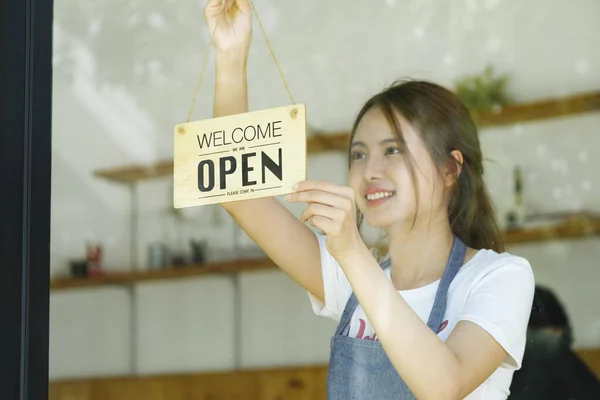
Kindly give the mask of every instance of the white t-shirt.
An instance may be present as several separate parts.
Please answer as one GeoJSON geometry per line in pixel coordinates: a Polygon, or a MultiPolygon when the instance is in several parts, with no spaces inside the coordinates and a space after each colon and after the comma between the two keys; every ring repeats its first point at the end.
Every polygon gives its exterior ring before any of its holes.
{"type": "MultiPolygon", "coordinates": [[[[526,259],[507,253],[500,253],[490,250],[479,250],[468,262],[463,265],[449,287],[446,310],[438,335],[444,342],[460,320],[470,321],[477,324],[487,331],[507,351],[508,356],[497,370],[481,385],[466,398],[470,400],[503,400],[507,398],[514,371],[520,368],[526,342],[526,332],[532,304],[535,285],[533,273],[529,263],[526,259]]],[[[320,243],[325,300],[325,305],[308,293],[314,311],[317,315],[331,318],[339,322],[347,302],[352,293],[352,289],[343,271],[335,259],[327,250],[324,235],[317,235],[320,243]]],[[[402,290],[398,292],[421,319],[427,323],[440,280],[419,288],[408,290],[402,290]]],[[[349,336],[369,340],[379,340],[359,303],[351,319],[349,336]]],[[[390,269],[386,267],[385,272],[390,278],[390,269]]]]}

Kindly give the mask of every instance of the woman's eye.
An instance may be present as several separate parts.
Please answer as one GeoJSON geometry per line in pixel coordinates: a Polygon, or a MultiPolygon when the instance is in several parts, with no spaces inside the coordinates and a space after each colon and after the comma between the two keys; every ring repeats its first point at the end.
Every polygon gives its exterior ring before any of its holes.
{"type": "Polygon", "coordinates": [[[351,157],[351,158],[353,161],[362,159],[366,156],[365,155],[363,152],[352,152],[351,157]]]}
{"type": "Polygon", "coordinates": [[[399,154],[402,152],[396,147],[391,147],[387,149],[386,150],[385,154],[388,155],[399,154]]]}

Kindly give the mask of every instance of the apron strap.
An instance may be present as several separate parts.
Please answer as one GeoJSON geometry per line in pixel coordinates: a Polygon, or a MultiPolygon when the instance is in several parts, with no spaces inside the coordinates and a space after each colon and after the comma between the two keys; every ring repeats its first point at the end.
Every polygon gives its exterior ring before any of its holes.
{"type": "Polygon", "coordinates": [[[358,301],[355,295],[354,290],[347,302],[339,323],[336,329],[335,335],[347,336],[350,325],[351,318],[358,304],[358,301]]]}
{"type": "MultiPolygon", "coordinates": [[[[351,295],[347,302],[342,315],[339,323],[336,329],[335,335],[341,335],[346,336],[348,333],[351,319],[354,312],[358,304],[358,301],[353,290],[351,295]]],[[[384,270],[391,266],[391,261],[389,257],[388,257],[379,263],[380,267],[384,270]]]]}
{"type": "MultiPolygon", "coordinates": [[[[462,266],[466,252],[466,245],[455,235],[450,256],[445,270],[437,290],[433,306],[427,324],[436,334],[443,320],[446,308],[448,289],[453,280],[462,266]]],[[[358,301],[353,291],[347,302],[336,330],[335,335],[346,335],[349,328],[352,316],[358,304],[358,301]]],[[[379,264],[383,269],[388,268],[391,264],[391,259],[388,257],[379,264]]]]}
{"type": "Polygon", "coordinates": [[[450,285],[460,269],[464,260],[466,252],[466,246],[459,238],[455,236],[451,252],[448,263],[440,282],[429,318],[427,325],[437,334],[442,322],[446,310],[448,290],[450,285]]]}

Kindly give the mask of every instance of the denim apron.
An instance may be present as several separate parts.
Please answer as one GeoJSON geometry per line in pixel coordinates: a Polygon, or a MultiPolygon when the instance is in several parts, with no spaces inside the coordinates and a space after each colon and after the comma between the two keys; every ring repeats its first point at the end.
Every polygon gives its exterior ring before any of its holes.
{"type": "MultiPolygon", "coordinates": [[[[351,318],[358,304],[354,291],[347,303],[336,331],[331,340],[331,352],[327,382],[328,400],[339,400],[358,399],[362,400],[375,399],[379,400],[396,399],[415,399],[414,395],[403,381],[387,356],[382,346],[378,341],[374,341],[354,338],[347,336],[351,318]]],[[[427,325],[437,334],[442,323],[446,307],[448,289],[450,285],[463,263],[466,251],[466,246],[459,238],[455,237],[449,259],[435,296],[434,302],[427,325]]],[[[389,257],[381,265],[385,270],[390,264],[389,257]]]]}

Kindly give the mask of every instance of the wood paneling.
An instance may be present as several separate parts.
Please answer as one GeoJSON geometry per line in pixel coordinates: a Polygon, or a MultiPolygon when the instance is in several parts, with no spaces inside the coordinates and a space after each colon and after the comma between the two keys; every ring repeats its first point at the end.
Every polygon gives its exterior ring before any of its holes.
{"type": "Polygon", "coordinates": [[[578,356],[586,363],[600,380],[600,349],[590,348],[592,349],[579,349],[577,352],[578,356]]]}
{"type": "Polygon", "coordinates": [[[313,368],[299,369],[273,370],[265,371],[257,374],[256,378],[258,382],[258,394],[256,399],[283,400],[326,400],[326,382],[327,368],[323,366],[313,368]]]}
{"type": "MultiPolygon", "coordinates": [[[[218,372],[199,374],[189,374],[160,376],[104,378],[51,382],[49,400],[222,400],[326,400],[326,387],[327,365],[319,365],[304,367],[288,367],[232,372],[218,372]]],[[[576,352],[600,379],[600,349],[583,349],[576,352]]]]}
{"type": "Polygon", "coordinates": [[[293,367],[233,372],[222,372],[160,376],[101,378],[51,382],[49,400],[222,400],[326,400],[326,366],[315,366],[313,367],[293,367]]]}
{"type": "Polygon", "coordinates": [[[186,394],[188,399],[209,400],[231,399],[233,400],[258,399],[258,387],[256,377],[256,372],[252,373],[232,373],[214,373],[203,376],[195,377],[189,377],[186,381],[186,394]]]}
{"type": "Polygon", "coordinates": [[[92,400],[94,397],[92,381],[82,380],[80,381],[51,382],[49,386],[49,400],[92,400]]]}

